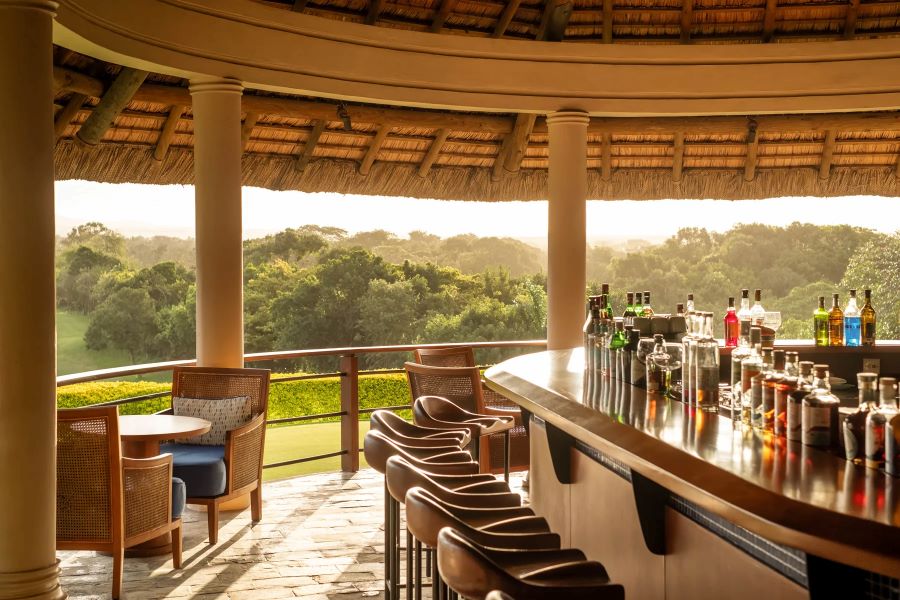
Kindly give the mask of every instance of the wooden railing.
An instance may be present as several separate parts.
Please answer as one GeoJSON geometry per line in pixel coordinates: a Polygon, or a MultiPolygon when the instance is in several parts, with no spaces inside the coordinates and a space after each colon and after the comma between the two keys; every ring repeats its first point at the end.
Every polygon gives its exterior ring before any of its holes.
{"type": "MultiPolygon", "coordinates": [[[[383,354],[410,353],[417,348],[437,348],[470,347],[476,350],[504,348],[539,349],[546,347],[545,340],[477,342],[461,344],[433,344],[332,348],[246,354],[244,358],[246,363],[332,356],[339,358],[338,370],[333,372],[278,377],[275,373],[270,382],[275,385],[288,382],[340,377],[340,411],[308,415],[301,415],[269,420],[268,426],[297,423],[324,418],[340,418],[341,449],[337,451],[266,464],[263,468],[275,468],[340,456],[342,471],[355,472],[359,467],[359,415],[381,410],[401,410],[411,408],[408,404],[361,409],[359,405],[359,356],[366,354],[383,354]]],[[[78,383],[95,382],[132,376],[171,371],[176,366],[193,366],[196,360],[178,360],[99,370],[61,376],[56,379],[58,388],[78,383]]],[[[113,405],[122,405],[170,396],[170,392],[166,391],[98,403],[94,406],[113,405]]],[[[404,373],[403,369],[382,369],[362,372],[367,375],[404,373]]]]}

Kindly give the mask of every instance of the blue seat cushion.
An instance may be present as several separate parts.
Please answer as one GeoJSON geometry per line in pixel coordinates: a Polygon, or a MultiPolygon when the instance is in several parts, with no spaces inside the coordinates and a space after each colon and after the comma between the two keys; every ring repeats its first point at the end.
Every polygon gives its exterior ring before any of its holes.
{"type": "Polygon", "coordinates": [[[224,460],[225,446],[206,446],[175,443],[161,444],[161,452],[173,454],[173,475],[185,483],[187,497],[215,497],[223,494],[226,488],[226,468],[224,460]]]}
{"type": "Polygon", "coordinates": [[[172,477],[172,519],[175,520],[181,517],[182,514],[185,507],[187,495],[184,481],[176,477],[172,477]]]}

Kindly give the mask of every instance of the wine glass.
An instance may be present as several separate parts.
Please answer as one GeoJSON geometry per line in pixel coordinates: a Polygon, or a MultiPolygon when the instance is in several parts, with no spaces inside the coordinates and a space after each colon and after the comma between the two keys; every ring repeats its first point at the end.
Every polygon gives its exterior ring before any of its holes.
{"type": "Polygon", "coordinates": [[[766,311],[764,316],[763,325],[773,330],[773,331],[777,331],[782,323],[782,315],[780,311],[766,311]]]}

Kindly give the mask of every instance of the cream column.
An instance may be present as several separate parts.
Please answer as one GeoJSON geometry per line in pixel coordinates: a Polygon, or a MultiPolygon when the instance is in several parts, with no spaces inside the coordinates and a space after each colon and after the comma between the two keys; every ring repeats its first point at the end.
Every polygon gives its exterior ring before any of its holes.
{"type": "Polygon", "coordinates": [[[560,111],[548,115],[549,141],[548,262],[548,350],[582,346],[581,328],[584,321],[586,241],[587,147],[587,127],[589,120],[587,113],[572,111],[560,111]]]}
{"type": "Polygon", "coordinates": [[[41,0],[0,0],[0,114],[5,116],[0,137],[0,600],[66,598],[59,586],[59,570],[55,552],[56,472],[56,367],[54,257],[55,236],[53,147],[52,24],[57,2],[41,0]]]}
{"type": "Polygon", "coordinates": [[[189,86],[193,105],[197,283],[197,360],[199,366],[222,367],[243,367],[243,289],[242,266],[241,145],[241,99],[243,88],[240,82],[230,79],[192,79],[189,86]]]}

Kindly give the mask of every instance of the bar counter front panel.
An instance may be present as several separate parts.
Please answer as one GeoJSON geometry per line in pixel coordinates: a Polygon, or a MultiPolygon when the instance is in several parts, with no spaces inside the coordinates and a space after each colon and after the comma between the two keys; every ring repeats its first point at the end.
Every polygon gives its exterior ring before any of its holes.
{"type": "Polygon", "coordinates": [[[528,354],[501,363],[485,372],[486,385],[512,399],[531,415],[531,498],[536,511],[545,516],[567,545],[577,547],[606,566],[612,579],[625,585],[628,598],[679,600],[714,598],[848,598],[900,600],[900,479],[847,462],[839,456],[756,430],[727,416],[702,412],[671,399],[622,382],[608,380],[602,385],[585,385],[583,351],[576,349],[528,354]]]}

